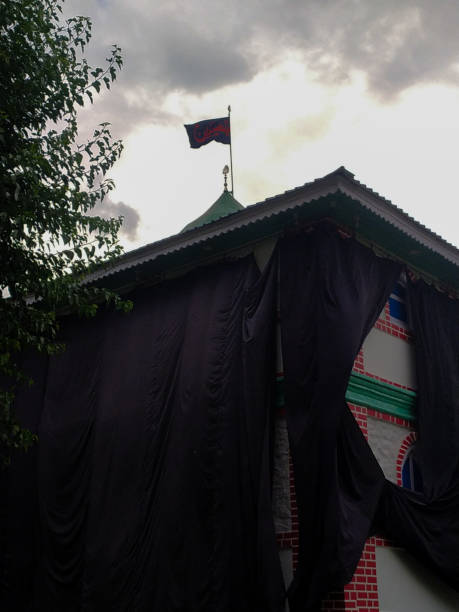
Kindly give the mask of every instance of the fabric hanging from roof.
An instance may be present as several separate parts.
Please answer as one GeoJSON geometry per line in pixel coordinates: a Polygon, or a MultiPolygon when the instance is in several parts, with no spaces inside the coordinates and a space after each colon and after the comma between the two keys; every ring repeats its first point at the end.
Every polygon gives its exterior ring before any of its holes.
{"type": "Polygon", "coordinates": [[[181,278],[134,294],[135,311],[129,316],[107,311],[92,321],[67,320],[63,328],[68,350],[48,362],[28,356],[25,366],[37,383],[17,396],[17,408],[22,424],[41,435],[38,448],[16,457],[1,487],[9,502],[2,536],[0,602],[2,609],[69,612],[114,610],[224,612],[283,611],[284,592],[272,520],[270,480],[276,281],[279,273],[282,347],[284,360],[286,411],[300,522],[299,564],[289,592],[290,612],[318,610],[322,595],[350,581],[376,516],[379,528],[459,589],[459,308],[453,301],[421,282],[408,284],[408,312],[417,346],[419,437],[417,456],[425,486],[424,494],[408,492],[387,482],[344,399],[353,361],[400,274],[400,265],[380,258],[360,244],[326,225],[283,239],[264,274],[260,276],[252,257],[197,270],[181,278]]]}
{"type": "Polygon", "coordinates": [[[414,451],[422,479],[423,492],[411,492],[387,483],[384,494],[381,515],[382,527],[387,535],[440,575],[459,592],[459,302],[449,298],[421,280],[414,282],[409,279],[407,283],[408,313],[409,322],[415,341],[416,366],[418,387],[417,392],[417,421],[418,439],[414,451]]]}
{"type": "Polygon", "coordinates": [[[40,510],[40,545],[32,599],[16,610],[76,611],[139,610],[223,612],[282,611],[285,596],[272,519],[270,489],[271,386],[274,379],[275,283],[273,266],[261,277],[251,257],[197,270],[184,277],[135,294],[133,314],[105,313],[89,325],[70,320],[65,326],[66,352],[51,359],[40,425],[38,495],[40,510]]]}
{"type": "Polygon", "coordinates": [[[416,446],[417,460],[423,475],[424,492],[427,499],[437,498],[450,489],[457,480],[459,465],[459,302],[441,293],[421,280],[414,282],[409,279],[407,285],[407,300],[409,323],[415,339],[416,368],[418,383],[417,418],[418,441],[416,446]]]}
{"type": "Polygon", "coordinates": [[[401,271],[400,265],[378,257],[370,250],[350,238],[339,235],[335,229],[323,225],[311,232],[284,238],[280,244],[280,297],[282,348],[284,364],[286,413],[294,471],[299,517],[299,560],[293,582],[289,590],[290,612],[320,609],[320,600],[329,590],[341,587],[351,579],[370,529],[384,482],[383,474],[344,400],[346,390],[353,363],[364,340],[380,313],[401,271]]]}
{"type": "MultiPolygon", "coordinates": [[[[0,610],[29,610],[30,596],[34,589],[39,550],[38,530],[39,526],[39,508],[37,484],[37,446],[33,445],[27,452],[17,451],[12,453],[10,466],[6,469],[0,469],[0,610]]],[[[25,376],[34,380],[34,384],[30,386],[24,384],[17,392],[15,405],[16,415],[22,426],[37,435],[42,412],[48,359],[42,355],[29,352],[23,356],[21,368],[25,376]]]]}
{"type": "Polygon", "coordinates": [[[422,282],[407,282],[409,321],[415,338],[418,381],[418,420],[419,438],[416,455],[424,486],[422,494],[408,491],[386,480],[356,422],[343,399],[353,362],[366,335],[373,325],[400,273],[400,265],[376,257],[370,250],[326,227],[321,227],[311,233],[285,238],[280,245],[280,289],[282,345],[284,364],[286,411],[299,511],[300,546],[298,567],[289,592],[290,611],[320,610],[320,598],[331,590],[338,589],[351,580],[366,539],[375,530],[405,548],[457,590],[459,583],[459,304],[422,282]]]}

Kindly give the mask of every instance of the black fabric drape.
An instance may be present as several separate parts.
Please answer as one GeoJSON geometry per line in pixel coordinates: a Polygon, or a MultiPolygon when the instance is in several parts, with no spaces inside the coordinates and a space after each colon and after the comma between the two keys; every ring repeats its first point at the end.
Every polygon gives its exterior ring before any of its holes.
{"type": "Polygon", "coordinates": [[[95,320],[81,321],[74,319],[64,321],[62,337],[67,349],[62,353],[50,359],[43,412],[39,429],[38,464],[38,486],[40,510],[40,527],[41,551],[36,594],[32,610],[65,610],[69,612],[80,610],[82,603],[82,580],[85,565],[87,518],[91,502],[89,494],[94,453],[93,434],[97,413],[98,393],[102,370],[105,328],[105,318],[101,317],[95,320]]]}
{"type": "MultiPolygon", "coordinates": [[[[28,610],[31,603],[36,577],[37,561],[39,554],[39,509],[36,470],[37,458],[37,448],[34,444],[27,452],[13,451],[11,458],[11,465],[4,469],[0,468],[1,516],[1,529],[3,533],[0,543],[0,609],[5,611],[28,610]]],[[[19,425],[37,435],[43,407],[48,360],[44,355],[33,352],[26,352],[21,358],[21,368],[27,379],[35,381],[30,387],[27,381],[17,389],[15,412],[19,425]]]]}
{"type": "Polygon", "coordinates": [[[132,314],[106,313],[88,324],[71,321],[65,326],[66,352],[51,360],[40,430],[38,483],[42,543],[37,584],[32,609],[46,612],[152,610],[190,612],[281,611],[284,593],[271,513],[269,459],[275,327],[274,267],[260,277],[252,257],[197,270],[186,276],[135,294],[132,314]]]}
{"type": "Polygon", "coordinates": [[[1,605],[4,610],[47,612],[145,611],[178,612],[281,612],[284,595],[271,511],[270,472],[276,292],[279,283],[287,419],[300,521],[299,564],[289,592],[290,612],[318,609],[321,595],[350,581],[376,514],[385,535],[401,544],[457,588],[459,583],[459,323],[457,303],[420,282],[408,284],[408,310],[417,346],[419,443],[417,456],[425,486],[424,494],[410,493],[386,481],[344,398],[354,359],[400,274],[400,265],[377,257],[373,252],[330,226],[319,226],[309,232],[284,238],[263,276],[259,274],[252,257],[208,267],[133,295],[135,309],[129,316],[107,311],[91,321],[66,320],[62,332],[68,350],[47,362],[27,356],[36,385],[18,395],[16,405],[22,424],[40,433],[39,448],[15,457],[3,487],[7,499],[5,548],[2,552],[1,605]]]}
{"type": "Polygon", "coordinates": [[[246,440],[243,455],[247,453],[250,478],[250,489],[255,492],[254,504],[257,509],[256,526],[256,560],[257,574],[254,579],[264,593],[263,606],[260,610],[273,611],[285,611],[285,589],[281,569],[277,543],[273,547],[273,536],[275,529],[273,520],[271,490],[273,469],[274,419],[276,388],[276,361],[278,257],[276,249],[260,279],[248,290],[243,322],[243,382],[246,425],[246,440]]]}
{"type": "Polygon", "coordinates": [[[291,612],[318,609],[321,596],[331,589],[340,587],[350,580],[368,535],[384,481],[381,471],[344,400],[349,377],[357,353],[383,307],[400,273],[400,265],[379,257],[352,239],[341,237],[334,228],[322,226],[309,233],[283,239],[280,245],[280,290],[282,347],[284,362],[286,411],[299,514],[300,535],[298,568],[288,594],[291,612]]]}
{"type": "Polygon", "coordinates": [[[409,321],[415,340],[416,369],[418,385],[417,396],[417,419],[418,441],[416,445],[416,457],[422,473],[424,493],[427,499],[436,498],[456,484],[459,474],[459,301],[441,293],[421,280],[414,282],[408,278],[407,287],[407,305],[409,321]]]}
{"type": "Polygon", "coordinates": [[[413,493],[386,482],[381,511],[382,528],[389,538],[403,546],[459,591],[459,302],[449,298],[421,280],[415,282],[407,280],[407,297],[408,315],[415,342],[417,381],[417,418],[418,440],[414,452],[422,477],[423,491],[413,493]]]}
{"type": "Polygon", "coordinates": [[[380,528],[385,535],[397,545],[404,548],[457,591],[459,591],[459,486],[455,485],[436,499],[427,501],[422,493],[417,493],[404,489],[386,481],[383,495],[381,499],[379,513],[380,528]]]}

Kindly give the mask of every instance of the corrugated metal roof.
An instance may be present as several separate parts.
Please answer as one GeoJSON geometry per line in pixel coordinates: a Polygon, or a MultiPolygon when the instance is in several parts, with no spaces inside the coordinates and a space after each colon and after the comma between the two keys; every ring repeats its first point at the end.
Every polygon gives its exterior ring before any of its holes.
{"type": "MultiPolygon", "coordinates": [[[[426,250],[435,256],[436,270],[442,261],[450,263],[446,281],[452,282],[451,265],[457,268],[457,282],[453,282],[455,287],[459,287],[459,250],[409,215],[397,206],[354,178],[353,174],[343,166],[325,176],[308,183],[247,207],[203,226],[193,228],[126,253],[109,267],[89,275],[85,282],[95,282],[181,251],[216,239],[233,232],[240,238],[241,232],[250,232],[252,239],[261,239],[270,232],[282,230],[274,221],[275,217],[283,218],[286,213],[296,211],[306,220],[317,210],[319,213],[318,202],[328,197],[330,214],[349,222],[351,212],[356,217],[352,223],[356,232],[360,231],[358,218],[361,211],[367,228],[368,238],[381,246],[389,249],[397,255],[397,242],[402,238],[402,234],[416,243],[425,254],[426,250]],[[334,194],[345,196],[332,202],[334,194]]],[[[414,250],[407,251],[402,248],[399,257],[409,260],[409,256],[414,250]]]]}

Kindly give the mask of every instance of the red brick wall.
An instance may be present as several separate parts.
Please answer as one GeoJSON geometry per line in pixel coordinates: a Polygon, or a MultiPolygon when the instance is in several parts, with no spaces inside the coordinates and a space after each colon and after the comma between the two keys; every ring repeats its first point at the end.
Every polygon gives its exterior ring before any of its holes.
{"type": "Polygon", "coordinates": [[[377,537],[371,537],[367,541],[361,558],[356,569],[353,579],[344,589],[345,610],[351,610],[357,612],[375,612],[379,611],[379,604],[377,586],[376,546],[389,546],[390,544],[387,540],[377,537]]]}
{"type": "Polygon", "coordinates": [[[293,469],[293,465],[291,457],[289,457],[289,476],[290,498],[291,520],[291,531],[278,533],[276,535],[279,549],[291,549],[292,551],[293,571],[295,571],[297,566],[298,560],[299,534],[298,511],[294,481],[293,469]]]}
{"type": "Polygon", "coordinates": [[[389,311],[389,305],[390,304],[386,303],[383,314],[375,323],[374,327],[380,330],[407,341],[411,341],[412,337],[410,331],[406,328],[398,325],[394,323],[391,319],[389,311]]]}

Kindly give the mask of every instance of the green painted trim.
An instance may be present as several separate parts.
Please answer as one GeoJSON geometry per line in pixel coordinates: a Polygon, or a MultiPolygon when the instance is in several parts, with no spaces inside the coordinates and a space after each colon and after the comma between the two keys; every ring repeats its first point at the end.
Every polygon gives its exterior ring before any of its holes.
{"type": "Polygon", "coordinates": [[[361,374],[353,373],[352,372],[346,394],[346,400],[357,405],[374,409],[391,415],[410,420],[415,420],[415,408],[416,392],[396,387],[387,383],[382,382],[361,374]]]}
{"type": "MultiPolygon", "coordinates": [[[[348,402],[361,406],[373,409],[378,411],[405,419],[411,420],[415,420],[415,410],[416,392],[396,387],[364,375],[352,372],[345,397],[348,402]]],[[[285,406],[284,390],[283,385],[284,381],[282,376],[277,377],[276,394],[276,403],[277,407],[281,408],[285,406]]]]}

